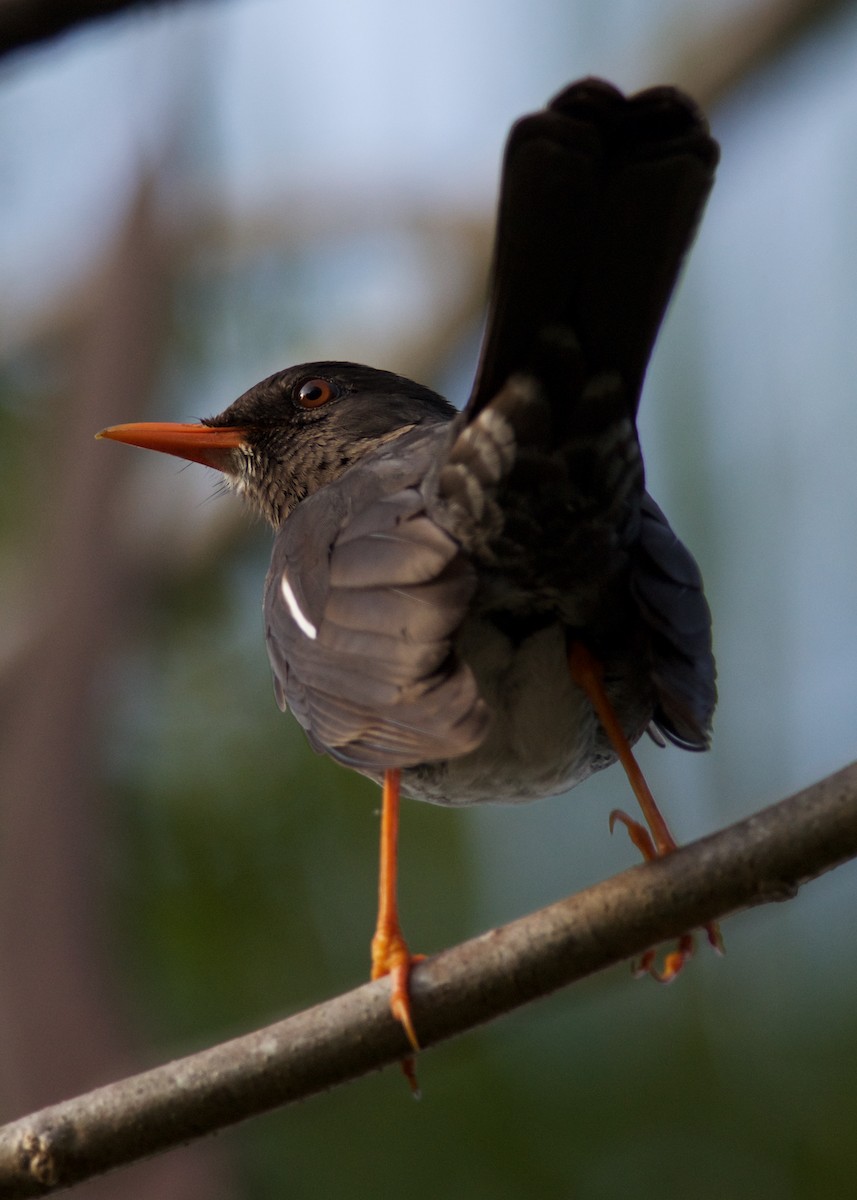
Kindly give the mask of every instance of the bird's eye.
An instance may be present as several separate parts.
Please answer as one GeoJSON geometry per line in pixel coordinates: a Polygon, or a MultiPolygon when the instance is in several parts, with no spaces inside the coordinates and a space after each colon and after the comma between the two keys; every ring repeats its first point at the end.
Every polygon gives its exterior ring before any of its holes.
{"type": "Polygon", "coordinates": [[[328,380],[321,378],[313,378],[303,384],[297,394],[297,402],[302,408],[311,409],[323,406],[339,394],[338,388],[328,380]]]}

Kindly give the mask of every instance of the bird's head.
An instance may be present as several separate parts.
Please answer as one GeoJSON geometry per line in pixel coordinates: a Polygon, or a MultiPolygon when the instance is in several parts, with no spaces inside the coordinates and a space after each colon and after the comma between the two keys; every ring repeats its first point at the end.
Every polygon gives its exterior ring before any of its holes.
{"type": "Polygon", "coordinates": [[[295,366],[274,374],[251,388],[219,415],[196,424],[166,423],[136,423],[109,427],[96,435],[198,462],[221,471],[228,483],[277,529],[299,501],[334,480],[368,452],[416,426],[446,422],[455,414],[452,406],[433,391],[392,373],[346,362],[316,362],[295,366]]]}

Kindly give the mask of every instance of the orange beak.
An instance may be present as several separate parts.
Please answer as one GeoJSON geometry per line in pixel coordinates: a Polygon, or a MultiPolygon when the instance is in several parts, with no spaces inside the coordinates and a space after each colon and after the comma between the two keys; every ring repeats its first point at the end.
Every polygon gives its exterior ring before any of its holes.
{"type": "Polygon", "coordinates": [[[170,454],[226,472],[233,468],[233,452],[246,441],[247,432],[244,428],[210,427],[199,424],[186,424],[166,422],[146,422],[118,425],[102,430],[96,436],[170,454]]]}

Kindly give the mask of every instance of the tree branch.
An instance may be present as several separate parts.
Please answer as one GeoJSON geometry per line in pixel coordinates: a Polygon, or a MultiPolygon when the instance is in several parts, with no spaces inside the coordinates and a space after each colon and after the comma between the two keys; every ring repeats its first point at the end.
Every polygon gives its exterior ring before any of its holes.
{"type": "Polygon", "coordinates": [[[163,7],[167,0],[0,0],[0,55],[51,38],[94,20],[107,17],[126,9],[141,9],[158,5],[163,7]]]}
{"type": "MultiPolygon", "coordinates": [[[[640,865],[558,903],[436,956],[414,971],[413,1014],[425,1048],[700,925],[748,907],[793,898],[801,884],[857,855],[857,762],[785,801],[654,863],[640,865]]],[[[398,1060],[408,1049],[402,1030],[390,1017],[385,980],[362,987],[258,1031],[56,1105],[0,1128],[0,1199],[42,1195],[352,1079],[398,1060]]]]}
{"type": "Polygon", "coordinates": [[[850,0],[760,0],[756,4],[739,8],[714,26],[708,34],[688,41],[671,50],[668,61],[670,68],[665,77],[688,90],[698,103],[708,110],[732,93],[746,79],[754,77],[786,54],[813,30],[830,21],[850,6],[850,0]]]}

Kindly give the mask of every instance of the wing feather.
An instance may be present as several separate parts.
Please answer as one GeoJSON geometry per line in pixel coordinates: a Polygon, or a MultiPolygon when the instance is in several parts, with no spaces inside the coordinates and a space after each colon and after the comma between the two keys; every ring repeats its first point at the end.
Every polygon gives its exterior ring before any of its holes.
{"type": "MultiPolygon", "coordinates": [[[[362,478],[359,468],[348,473],[349,503],[330,503],[337,485],[326,488],[321,503],[305,500],[289,518],[277,538],[265,595],[266,636],[276,690],[308,733],[312,744],[340,761],[370,773],[463,754],[480,744],[489,718],[471,671],[456,653],[455,638],[475,589],[475,573],[454,538],[429,518],[419,486],[404,486],[397,472],[372,472],[362,478]],[[284,573],[304,621],[295,620],[294,604],[287,603],[281,586],[284,573]],[[307,623],[316,629],[316,637],[306,636],[307,623]]],[[[426,474],[418,443],[413,456],[414,483],[426,474]]]]}

